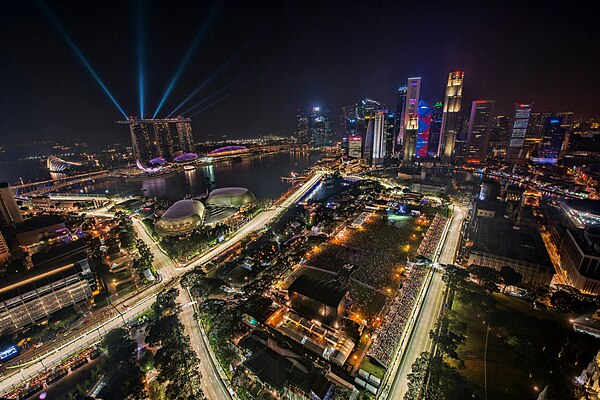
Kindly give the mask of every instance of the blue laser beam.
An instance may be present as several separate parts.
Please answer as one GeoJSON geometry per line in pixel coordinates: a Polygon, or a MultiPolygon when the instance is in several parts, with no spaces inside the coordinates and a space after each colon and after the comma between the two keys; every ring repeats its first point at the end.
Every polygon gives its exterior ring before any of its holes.
{"type": "Polygon", "coordinates": [[[103,81],[79,48],[76,45],[58,19],[46,4],[42,1],[38,1],[42,9],[50,21],[59,32],[73,52],[74,52],[87,70],[92,76],[107,96],[126,119],[130,119],[129,118],[103,81]]]}
{"type": "Polygon", "coordinates": [[[145,17],[144,13],[143,0],[138,0],[137,5],[137,22],[136,36],[137,42],[137,56],[138,78],[138,85],[139,107],[140,117],[144,119],[145,109],[144,111],[145,89],[145,37],[144,33],[145,29],[145,17]]]}
{"type": "Polygon", "coordinates": [[[208,101],[232,86],[237,83],[241,79],[236,79],[218,90],[200,101],[187,109],[180,114],[184,115],[188,113],[199,106],[206,103],[208,101]]]}
{"type": "Polygon", "coordinates": [[[226,94],[208,105],[197,111],[191,115],[190,114],[190,118],[195,116],[210,108],[224,100],[228,98],[234,94],[240,91],[258,79],[260,78],[258,77],[255,78],[250,80],[245,83],[239,87],[227,94],[226,94]]]}
{"type": "Polygon", "coordinates": [[[212,7],[196,34],[169,83],[154,113],[152,118],[155,118],[161,109],[190,60],[196,48],[205,35],[216,13],[218,2],[214,2],[212,7]]]}

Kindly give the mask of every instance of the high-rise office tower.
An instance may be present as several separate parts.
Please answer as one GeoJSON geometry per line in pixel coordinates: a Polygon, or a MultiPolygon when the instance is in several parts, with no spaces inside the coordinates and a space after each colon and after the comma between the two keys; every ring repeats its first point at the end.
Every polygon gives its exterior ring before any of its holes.
{"type": "Polygon", "coordinates": [[[352,135],[348,137],[348,157],[356,159],[360,159],[362,156],[362,143],[363,139],[361,135],[352,135]]]}
{"type": "Polygon", "coordinates": [[[418,127],[416,139],[415,153],[414,155],[418,158],[426,158],[428,154],[429,143],[430,137],[430,130],[432,118],[431,111],[429,107],[425,103],[423,100],[420,100],[418,110],[418,127]]]}
{"type": "Polygon", "coordinates": [[[344,154],[348,155],[349,151],[349,137],[356,135],[356,129],[355,106],[353,105],[351,106],[345,106],[341,107],[340,123],[342,134],[342,147],[344,151],[344,154]]]}
{"type": "Polygon", "coordinates": [[[544,122],[544,125],[541,144],[539,153],[539,157],[536,161],[539,163],[550,164],[556,164],[561,155],[561,153],[566,136],[567,130],[563,124],[563,116],[547,116],[544,122]]]}
{"type": "Polygon", "coordinates": [[[404,114],[406,106],[406,99],[408,90],[407,86],[402,86],[398,88],[397,97],[396,113],[395,130],[395,135],[394,140],[393,153],[395,154],[399,153],[402,149],[402,142],[404,135],[404,114]]]}
{"type": "Polygon", "coordinates": [[[298,143],[303,144],[308,144],[310,139],[309,134],[309,119],[308,115],[304,112],[298,110],[297,117],[297,121],[296,132],[298,143]]]}
{"type": "Polygon", "coordinates": [[[130,125],[129,123],[132,144],[134,160],[138,160],[145,162],[158,156],[155,145],[151,137],[149,130],[149,124],[140,120],[133,120],[132,118],[130,125]]]}
{"type": "Polygon", "coordinates": [[[2,233],[0,231],[0,264],[4,263],[8,261],[10,257],[10,251],[2,233]]]}
{"type": "Polygon", "coordinates": [[[562,118],[562,124],[561,126],[565,129],[566,133],[564,142],[562,150],[566,151],[568,147],[571,138],[572,130],[574,122],[574,112],[560,112],[556,114],[556,115],[562,118]]]}
{"type": "Polygon", "coordinates": [[[169,123],[160,121],[161,122],[154,122],[155,142],[157,147],[158,155],[163,158],[170,161],[173,157],[174,149],[173,144],[174,144],[172,131],[169,123]]]}
{"type": "Polygon", "coordinates": [[[370,166],[374,167],[383,165],[386,150],[385,131],[386,111],[371,111],[365,118],[366,128],[363,154],[363,158],[370,166]]]}
{"type": "Polygon", "coordinates": [[[459,120],[459,116],[461,109],[464,71],[455,71],[449,73],[448,81],[445,94],[441,131],[438,149],[438,157],[448,161],[452,160],[455,152],[454,149],[459,120]]]}
{"type": "Polygon", "coordinates": [[[469,125],[470,115],[465,115],[464,113],[460,113],[457,118],[457,123],[456,134],[454,144],[454,159],[458,158],[463,159],[466,153],[467,143],[468,127],[469,125]]]}
{"type": "Polygon", "coordinates": [[[395,114],[388,111],[385,117],[385,158],[389,160],[393,157],[394,153],[394,143],[396,131],[396,118],[395,114]]]}
{"type": "Polygon", "coordinates": [[[179,149],[185,152],[190,153],[194,152],[194,143],[192,131],[191,120],[185,120],[180,117],[181,121],[176,123],[176,128],[177,132],[179,149]]]}
{"type": "Polygon", "coordinates": [[[508,145],[508,139],[510,128],[510,118],[507,116],[497,116],[493,118],[490,131],[490,140],[488,148],[488,152],[492,152],[494,156],[506,156],[506,149],[508,145]]]}
{"type": "Polygon", "coordinates": [[[333,134],[333,127],[331,114],[327,110],[323,110],[319,107],[313,107],[312,111],[309,117],[309,143],[311,147],[319,148],[333,145],[334,141],[333,134]]]}
{"type": "Polygon", "coordinates": [[[467,138],[466,155],[465,157],[468,162],[473,162],[478,163],[484,161],[487,154],[490,137],[491,117],[494,105],[494,100],[477,100],[472,102],[467,138]]]}
{"type": "Polygon", "coordinates": [[[428,149],[427,153],[428,157],[433,157],[437,156],[437,152],[439,144],[443,112],[443,102],[436,102],[431,112],[431,121],[429,139],[428,149]]]}
{"type": "Polygon", "coordinates": [[[0,182],[0,224],[6,224],[8,225],[18,223],[23,221],[22,215],[11,191],[9,184],[5,182],[0,182]]]}
{"type": "Polygon", "coordinates": [[[509,164],[524,164],[527,151],[524,145],[526,134],[529,124],[533,103],[516,103],[511,120],[511,128],[509,144],[507,151],[506,160],[509,164]]]}
{"type": "Polygon", "coordinates": [[[413,78],[409,78],[407,84],[407,93],[405,106],[403,127],[404,131],[403,136],[403,159],[406,161],[411,161],[415,155],[416,147],[416,138],[418,130],[418,112],[420,93],[421,77],[415,77],[413,78]]]}

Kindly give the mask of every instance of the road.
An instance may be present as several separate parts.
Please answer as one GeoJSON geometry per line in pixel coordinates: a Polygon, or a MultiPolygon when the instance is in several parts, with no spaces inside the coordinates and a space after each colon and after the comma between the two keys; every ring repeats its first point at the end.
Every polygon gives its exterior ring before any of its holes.
{"type": "Polygon", "coordinates": [[[191,345],[193,349],[196,353],[199,361],[199,369],[202,375],[201,382],[201,387],[207,399],[224,400],[232,398],[218,372],[218,366],[214,365],[213,361],[203,334],[198,323],[194,318],[195,306],[191,304],[192,300],[187,291],[180,287],[178,301],[180,305],[188,304],[189,306],[182,308],[180,315],[180,319],[185,329],[185,334],[189,336],[191,345]]]}
{"type": "Polygon", "coordinates": [[[186,272],[197,266],[203,265],[226,251],[249,235],[263,228],[290,206],[300,200],[321,178],[322,174],[317,172],[278,205],[266,210],[248,222],[226,240],[203,255],[197,260],[179,269],[174,263],[160,248],[148,234],[140,221],[133,219],[135,228],[140,236],[150,247],[155,257],[155,262],[162,279],[161,283],[153,286],[130,299],[126,300],[127,306],[121,305],[116,306],[123,315],[113,316],[98,325],[86,330],[71,340],[52,349],[32,361],[18,372],[4,377],[0,382],[0,395],[8,392],[46,369],[60,363],[63,359],[76,352],[101,340],[104,334],[112,329],[123,326],[126,322],[136,318],[148,309],[156,299],[156,295],[167,285],[186,272]]]}
{"type": "MultiPolygon", "coordinates": [[[[400,356],[399,363],[391,366],[397,370],[392,372],[394,379],[387,395],[387,399],[402,400],[408,388],[408,375],[411,371],[412,365],[422,352],[432,350],[433,344],[428,333],[433,329],[443,306],[445,284],[442,279],[443,273],[434,268],[430,281],[426,284],[425,293],[422,299],[417,305],[417,311],[415,321],[408,327],[409,331],[408,341],[400,356]]],[[[461,227],[467,211],[465,206],[454,206],[454,213],[446,234],[439,248],[436,252],[436,262],[443,264],[453,264],[460,239],[461,227]]]]}

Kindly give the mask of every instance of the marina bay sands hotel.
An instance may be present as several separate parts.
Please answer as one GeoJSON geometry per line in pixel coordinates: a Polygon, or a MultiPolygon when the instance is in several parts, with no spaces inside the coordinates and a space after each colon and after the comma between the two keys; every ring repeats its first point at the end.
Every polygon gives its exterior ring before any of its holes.
{"type": "Polygon", "coordinates": [[[160,157],[170,161],[179,153],[192,153],[194,149],[194,142],[192,132],[191,119],[183,117],[159,119],[140,119],[132,116],[129,120],[115,121],[120,124],[128,125],[130,129],[134,159],[144,162],[160,157]]]}

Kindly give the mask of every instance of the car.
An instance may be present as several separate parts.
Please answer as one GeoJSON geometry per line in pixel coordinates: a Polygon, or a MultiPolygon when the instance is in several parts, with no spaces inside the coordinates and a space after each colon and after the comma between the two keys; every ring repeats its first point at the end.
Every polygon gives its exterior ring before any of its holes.
{"type": "Polygon", "coordinates": [[[34,346],[35,349],[37,349],[43,346],[43,342],[39,341],[40,342],[37,342],[34,346]]]}

